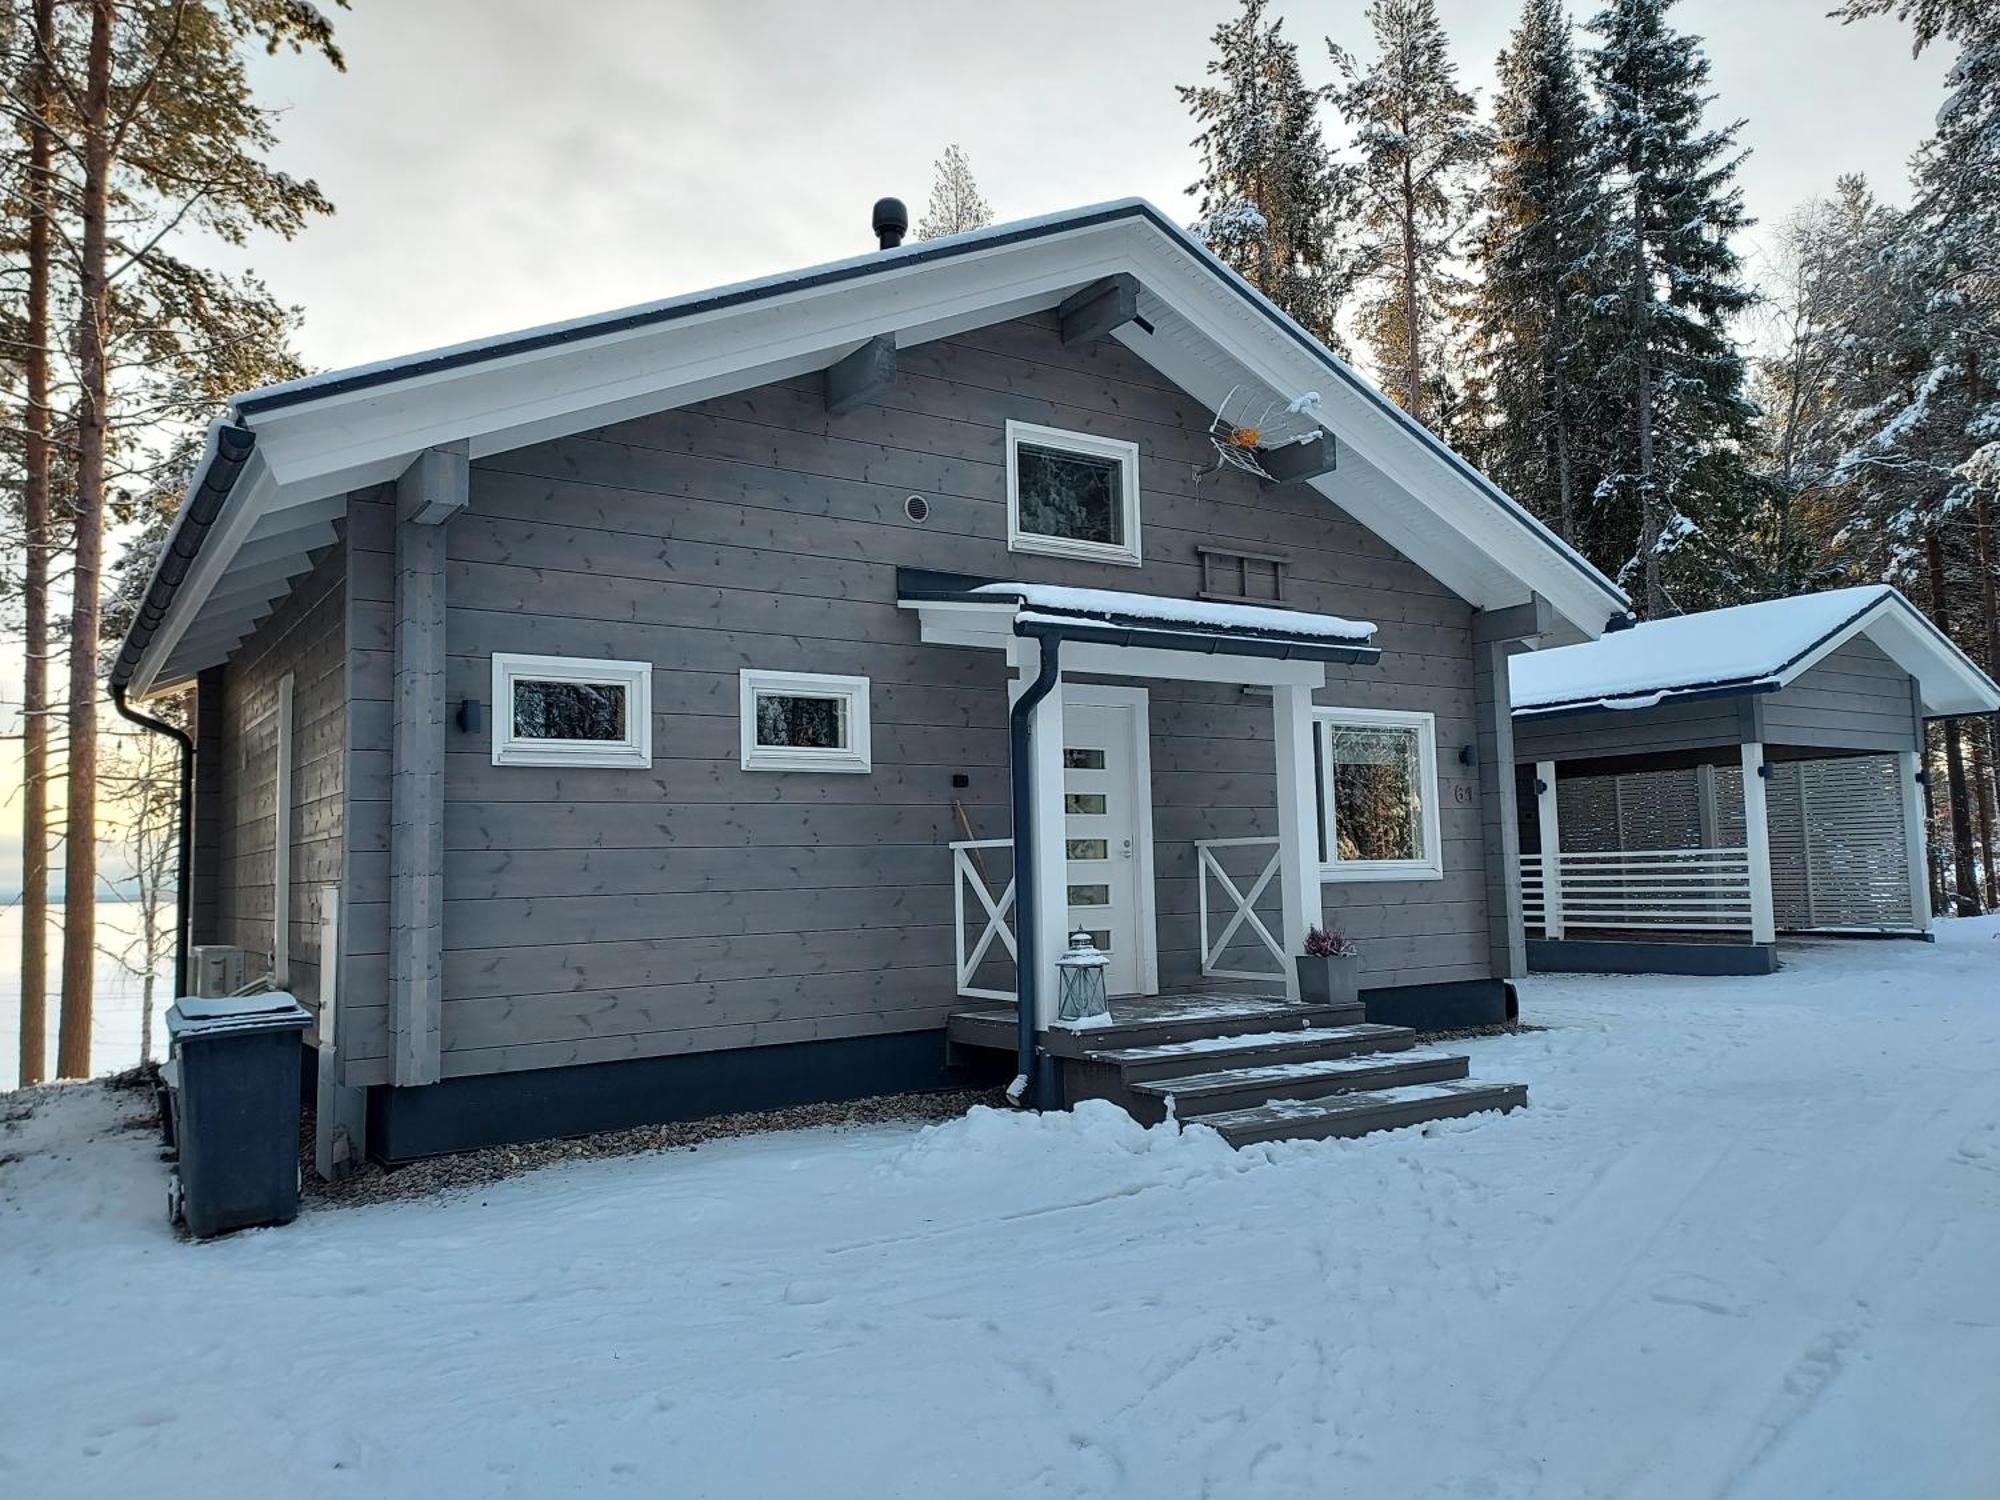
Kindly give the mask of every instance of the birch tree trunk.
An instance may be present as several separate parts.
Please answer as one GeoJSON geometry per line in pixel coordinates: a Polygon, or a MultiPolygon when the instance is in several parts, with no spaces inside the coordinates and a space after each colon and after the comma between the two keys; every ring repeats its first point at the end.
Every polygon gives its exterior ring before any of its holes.
{"type": "MultiPolygon", "coordinates": [[[[1410,158],[1406,148],[1402,164],[1403,190],[1402,236],[1404,265],[1403,292],[1405,331],[1405,362],[1406,408],[1415,419],[1423,421],[1422,371],[1418,328],[1417,196],[1410,158]]],[[[1406,140],[1411,122],[1405,120],[1406,140]]]]}
{"type": "Polygon", "coordinates": [[[69,657],[64,929],[58,1077],[89,1076],[96,930],[97,719],[99,630],[108,415],[107,324],[108,316],[107,203],[112,147],[109,90],[114,0],[92,0],[81,126],[83,151],[82,226],[77,340],[79,404],[73,580],[69,657]]]}

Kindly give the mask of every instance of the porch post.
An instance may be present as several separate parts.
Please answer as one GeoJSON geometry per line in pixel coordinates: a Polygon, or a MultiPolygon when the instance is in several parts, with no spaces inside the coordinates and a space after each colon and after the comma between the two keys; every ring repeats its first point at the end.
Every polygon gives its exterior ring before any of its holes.
{"type": "Polygon", "coordinates": [[[1770,854],[1768,808],[1764,774],[1764,747],[1760,741],[1747,741],[1741,744],[1741,758],[1753,943],[1766,944],[1775,942],[1775,921],[1770,854]]]}
{"type": "Polygon", "coordinates": [[[1555,761],[1536,762],[1538,821],[1544,909],[1543,932],[1547,939],[1561,939],[1565,933],[1560,866],[1560,832],[1555,761]]]}
{"type": "Polygon", "coordinates": [[[1927,833],[1923,809],[1921,781],[1922,762],[1918,751],[1903,751],[1898,754],[1901,806],[1912,922],[1916,931],[1929,932],[1932,927],[1928,873],[1927,833]]]}
{"type": "Polygon", "coordinates": [[[1279,834],[1280,877],[1285,949],[1284,980],[1288,1000],[1299,1000],[1299,974],[1290,959],[1302,953],[1306,932],[1324,921],[1318,842],[1317,788],[1314,781],[1312,691],[1308,686],[1279,685],[1272,688],[1279,834]]]}
{"type": "MultiPolygon", "coordinates": [[[[1035,1024],[1038,1031],[1054,1024],[1059,1008],[1059,973],[1056,962],[1067,946],[1068,921],[1066,837],[1063,791],[1063,683],[1059,674],[1054,687],[1034,708],[1030,722],[1029,758],[1032,807],[1030,816],[1035,857],[1035,893],[1038,985],[1035,1024]]],[[[1023,640],[1020,653],[1021,667],[1009,689],[1010,705],[1032,681],[1039,666],[1039,645],[1023,640]]]]}

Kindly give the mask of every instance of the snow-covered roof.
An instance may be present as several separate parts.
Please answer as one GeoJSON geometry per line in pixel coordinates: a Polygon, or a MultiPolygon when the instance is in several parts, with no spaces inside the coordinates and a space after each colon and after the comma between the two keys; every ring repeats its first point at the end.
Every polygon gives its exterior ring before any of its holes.
{"type": "Polygon", "coordinates": [[[1203,631],[1293,638],[1304,637],[1366,643],[1377,630],[1372,622],[1253,605],[1044,584],[1004,581],[975,585],[968,593],[1017,600],[1034,611],[1056,617],[1099,619],[1111,623],[1154,623],[1186,626],[1203,631]]]}
{"type": "Polygon", "coordinates": [[[1321,391],[1314,418],[1340,442],[1339,470],[1305,481],[1475,607],[1495,610],[1541,598],[1579,633],[1594,637],[1628,602],[1618,587],[1149,203],[1122,200],[881,251],[795,272],[272,386],[236,398],[216,428],[111,677],[140,698],[225,660],[309,566],[309,553],[333,541],[348,491],[394,480],[427,448],[460,444],[474,459],[823,369],[885,334],[905,348],[1045,310],[1114,274],[1138,279],[1140,317],[1109,335],[1194,398],[1212,407],[1246,387],[1282,401],[1321,391]]]}
{"type": "Polygon", "coordinates": [[[1595,709],[1641,709],[1678,698],[1767,691],[1782,688],[1853,637],[1866,635],[1916,680],[1925,713],[1935,716],[1992,711],[2000,707],[2000,688],[1892,586],[1869,584],[1646,622],[1587,643],[1518,655],[1510,660],[1511,701],[1517,716],[1595,709]]]}

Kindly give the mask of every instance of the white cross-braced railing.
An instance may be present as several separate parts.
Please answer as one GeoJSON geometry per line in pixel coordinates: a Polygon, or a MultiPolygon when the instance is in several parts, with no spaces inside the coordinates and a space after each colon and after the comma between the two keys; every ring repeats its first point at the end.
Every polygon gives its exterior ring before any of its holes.
{"type": "Polygon", "coordinates": [[[1015,937],[1008,919],[1016,899],[1011,838],[955,842],[950,845],[953,858],[955,945],[957,993],[964,997],[1010,1001],[1016,1000],[1016,990],[977,986],[974,981],[997,940],[1010,959],[1017,959],[1015,937]],[[989,860],[1007,873],[1003,890],[995,897],[980,851],[1000,851],[989,860]],[[976,898],[974,917],[979,928],[969,943],[967,888],[976,898]]]}
{"type": "Polygon", "coordinates": [[[1741,846],[1712,848],[1597,851],[1565,851],[1556,856],[1556,879],[1552,890],[1544,854],[1522,854],[1520,864],[1524,925],[1554,939],[1571,929],[1642,930],[1727,934],[1748,933],[1753,928],[1749,851],[1741,846]]]}
{"type": "Polygon", "coordinates": [[[1255,837],[1197,841],[1198,871],[1198,898],[1203,976],[1219,978],[1253,980],[1283,979],[1286,968],[1285,949],[1254,909],[1280,872],[1282,848],[1277,838],[1255,837]],[[1225,953],[1246,925],[1276,961],[1272,969],[1253,971],[1220,967],[1225,953]],[[1272,852],[1245,890],[1224,866],[1216,850],[1267,847],[1272,852]],[[1220,933],[1211,938],[1211,883],[1218,887],[1226,905],[1226,919],[1220,933]]]}

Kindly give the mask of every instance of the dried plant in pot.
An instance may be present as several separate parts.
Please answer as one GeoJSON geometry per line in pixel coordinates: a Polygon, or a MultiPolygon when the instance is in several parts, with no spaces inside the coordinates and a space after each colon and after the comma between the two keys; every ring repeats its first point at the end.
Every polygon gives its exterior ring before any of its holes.
{"type": "Polygon", "coordinates": [[[1303,953],[1295,958],[1301,1002],[1318,1005],[1351,1006],[1359,1005],[1360,951],[1343,933],[1323,927],[1314,927],[1306,935],[1303,953]]]}

